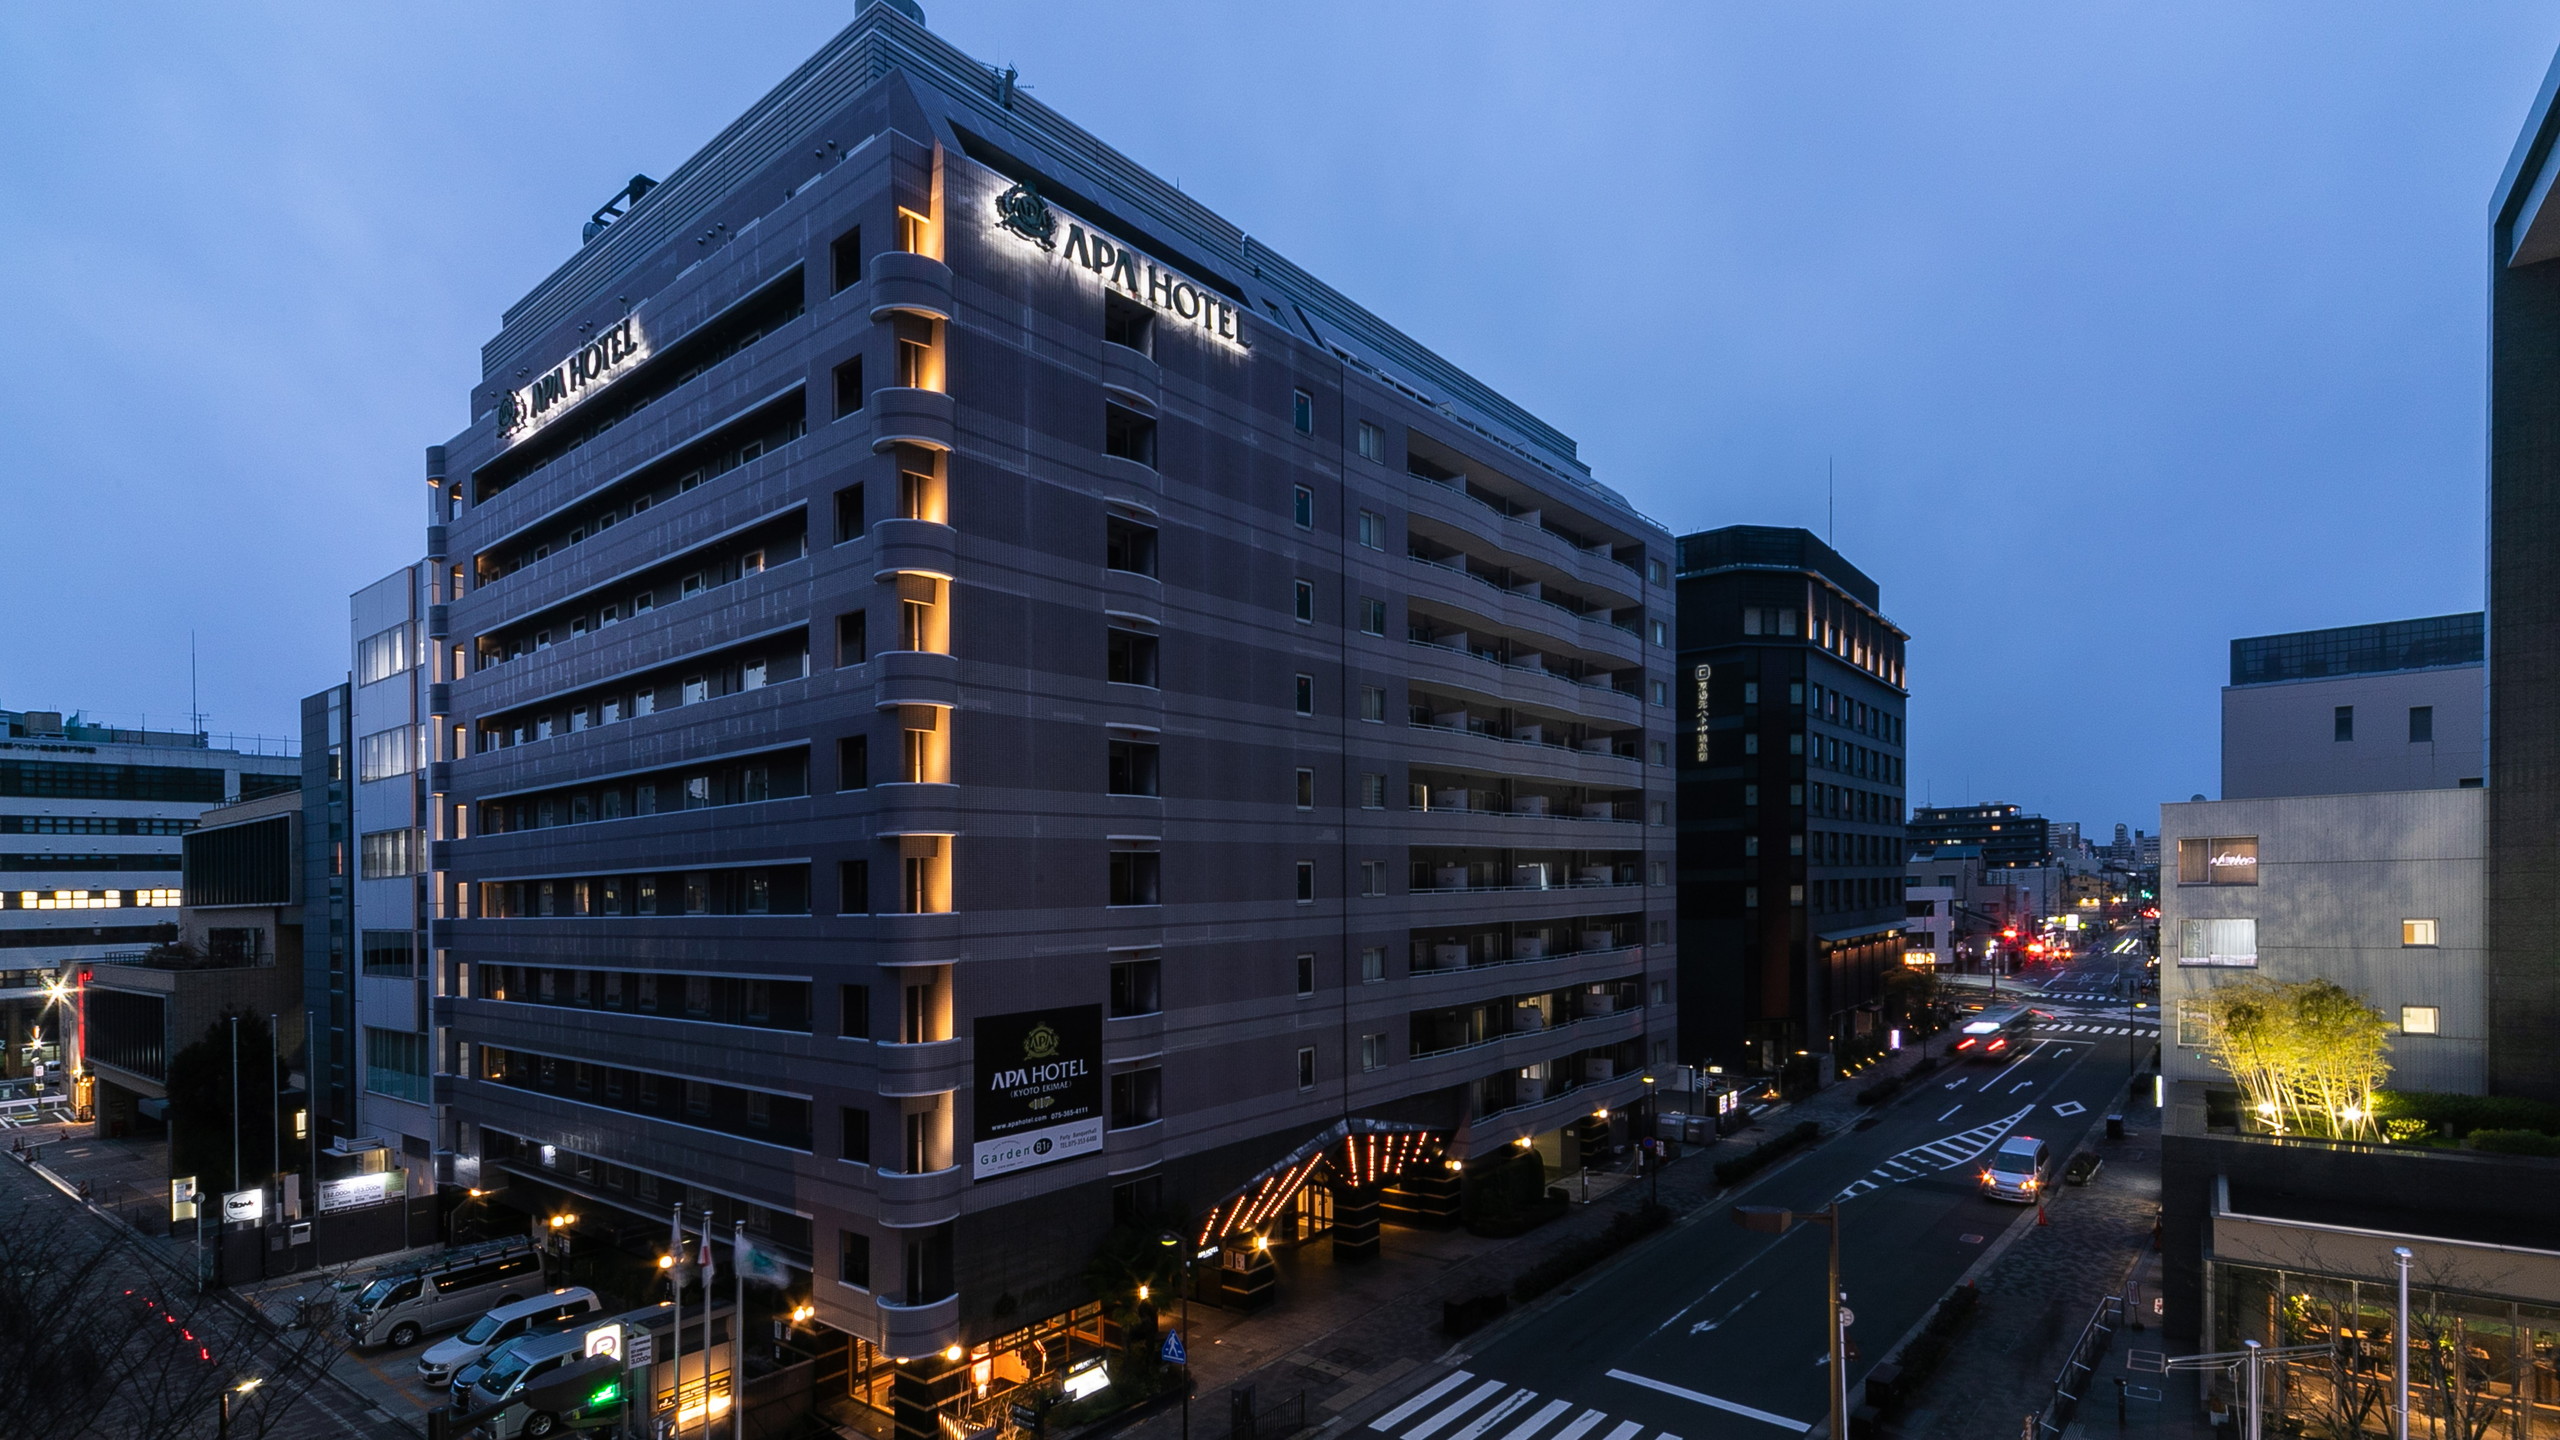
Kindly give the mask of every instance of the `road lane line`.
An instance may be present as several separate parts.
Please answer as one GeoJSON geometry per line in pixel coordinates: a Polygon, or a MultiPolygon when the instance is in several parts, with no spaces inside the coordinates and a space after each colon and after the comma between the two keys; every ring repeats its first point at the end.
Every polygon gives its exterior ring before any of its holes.
{"type": "Polygon", "coordinates": [[[1730,1413],[1753,1419],[1800,1434],[1808,1433],[1813,1426],[1784,1417],[1622,1370],[1613,1369],[1606,1372],[1609,1377],[1730,1413]]]}
{"type": "Polygon", "coordinates": [[[1608,1417],[1597,1409],[1587,1409],[1551,1440],[1578,1440],[1608,1417]]]}
{"type": "MultiPolygon", "coordinates": [[[[1942,1123],[1958,1114],[1962,1110],[1963,1106],[1959,1104],[1938,1117],[1937,1123],[1942,1123]]],[[[1815,1316],[1818,1321],[1821,1317],[1818,1308],[1815,1316]]]]}
{"type": "Polygon", "coordinates": [[[1539,1430],[1570,1408],[1570,1402],[1563,1400],[1551,1400],[1520,1425],[1507,1432],[1500,1440],[1528,1440],[1539,1430]]]}
{"type": "Polygon", "coordinates": [[[1623,1421],[1610,1431],[1604,1440],[1632,1440],[1635,1435],[1640,1434],[1644,1427],[1640,1423],[1632,1421],[1623,1421]]]}
{"type": "Polygon", "coordinates": [[[1536,1393],[1524,1388],[1507,1397],[1451,1436],[1449,1440],[1476,1440],[1494,1426],[1525,1407],[1536,1398],[1536,1393]]]}
{"type": "MultiPolygon", "coordinates": [[[[1390,1432],[1395,1426],[1474,1377],[1470,1372],[1461,1369],[1452,1373],[1371,1422],[1371,1428],[1390,1432]]],[[[1821,1318],[1817,1309],[1816,1318],[1821,1318]]]]}
{"type": "Polygon", "coordinates": [[[1491,1380],[1483,1384],[1413,1428],[1403,1432],[1403,1440],[1424,1440],[1492,1395],[1510,1388],[1505,1381],[1491,1380]]]}

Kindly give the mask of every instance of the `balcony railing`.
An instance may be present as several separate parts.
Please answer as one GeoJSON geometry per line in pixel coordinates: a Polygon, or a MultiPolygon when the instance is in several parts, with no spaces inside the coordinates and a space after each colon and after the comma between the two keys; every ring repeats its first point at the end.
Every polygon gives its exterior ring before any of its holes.
{"type": "Polygon", "coordinates": [[[1566,684],[1637,698],[1636,692],[1625,691],[1607,681],[1579,678],[1535,664],[1523,664],[1507,660],[1490,651],[1408,635],[1408,645],[1457,654],[1502,668],[1538,675],[1566,684]]]}
{"type": "Polygon", "coordinates": [[[1483,1048],[1525,1036],[1562,1034],[1580,1026],[1636,1014],[1638,1008],[1631,1006],[1624,1009],[1612,1009],[1585,1014],[1533,1028],[1514,1029],[1433,1050],[1413,1049],[1410,1057],[1416,1060],[1439,1057],[1483,1048]]]}
{"type": "Polygon", "coordinates": [[[1577,745],[1538,736],[1527,736],[1496,733],[1490,722],[1481,727],[1475,724],[1451,725],[1408,718],[1409,728],[1434,729],[1513,744],[1532,745],[1580,754],[1607,754],[1620,758],[1639,759],[1635,751],[1617,749],[1617,742],[1605,740],[1577,745]]]}
{"type": "Polygon", "coordinates": [[[1553,527],[1510,514],[1468,492],[1462,475],[1444,480],[1409,470],[1408,474],[1415,479],[1450,492],[1466,503],[1477,507],[1500,520],[1534,530],[1580,553],[1616,564],[1641,577],[1636,566],[1618,558],[1606,542],[1587,545],[1553,527]]]}
{"type": "Polygon", "coordinates": [[[1570,959],[1587,960],[1614,955],[1640,957],[1643,947],[1638,945],[1611,946],[1547,952],[1533,955],[1515,955],[1489,959],[1470,958],[1453,964],[1411,965],[1410,972],[1414,978],[1423,978],[1470,973],[1510,966],[1570,959]]]}
{"type": "Polygon", "coordinates": [[[1595,620],[1631,635],[1641,635],[1636,625],[1619,623],[1605,608],[1578,609],[1542,595],[1532,595],[1521,590],[1507,587],[1460,564],[1452,564],[1447,561],[1430,559],[1409,551],[1408,558],[1415,563],[1460,575],[1500,595],[1510,598],[1530,601],[1549,606],[1576,620],[1595,620]]]}

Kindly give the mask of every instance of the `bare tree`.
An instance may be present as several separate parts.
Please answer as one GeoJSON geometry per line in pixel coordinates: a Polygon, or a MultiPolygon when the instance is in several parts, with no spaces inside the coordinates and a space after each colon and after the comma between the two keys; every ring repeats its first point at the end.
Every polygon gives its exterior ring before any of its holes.
{"type": "Polygon", "coordinates": [[[307,1397],[338,1350],[335,1335],[319,1329],[277,1335],[248,1308],[219,1293],[204,1294],[125,1234],[43,1196],[0,1196],[0,1440],[193,1440],[210,1433],[224,1392],[232,1392],[232,1434],[246,1440],[267,1436],[307,1397]]]}

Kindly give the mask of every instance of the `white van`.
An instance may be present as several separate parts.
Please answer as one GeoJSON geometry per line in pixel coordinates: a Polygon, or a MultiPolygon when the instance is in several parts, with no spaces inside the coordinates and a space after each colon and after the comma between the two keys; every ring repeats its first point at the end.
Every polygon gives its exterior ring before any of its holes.
{"type": "Polygon", "coordinates": [[[539,1385],[557,1371],[584,1358],[584,1327],[548,1336],[532,1337],[514,1344],[483,1372],[466,1398],[465,1409],[473,1411],[505,1406],[480,1424],[481,1431],[492,1440],[539,1440],[559,1430],[559,1415],[548,1411],[536,1411],[523,1404],[507,1404],[509,1399],[539,1385]]]}
{"type": "Polygon", "coordinates": [[[2013,1136],[1996,1148],[1980,1175],[1981,1192],[1992,1198],[2027,1203],[2037,1202],[2048,1180],[2049,1154],[2045,1143],[2033,1137],[2013,1136]]]}
{"type": "Polygon", "coordinates": [[[359,1347],[410,1345],[430,1332],[460,1325],[496,1305],[511,1304],[548,1288],[542,1257],[528,1240],[453,1252],[420,1265],[383,1272],[357,1295],[346,1321],[351,1343],[359,1347]]]}
{"type": "Polygon", "coordinates": [[[516,1336],[565,1327],[565,1323],[587,1316],[599,1308],[599,1298],[587,1287],[565,1287],[489,1310],[462,1331],[429,1347],[420,1357],[417,1369],[422,1380],[431,1386],[448,1384],[457,1369],[516,1336]]]}

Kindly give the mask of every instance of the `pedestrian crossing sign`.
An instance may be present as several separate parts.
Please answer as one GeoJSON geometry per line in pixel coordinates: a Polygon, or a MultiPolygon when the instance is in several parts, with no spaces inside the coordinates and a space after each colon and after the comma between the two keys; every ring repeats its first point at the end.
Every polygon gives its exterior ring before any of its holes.
{"type": "Polygon", "coordinates": [[[1174,1364],[1187,1364],[1187,1354],[1180,1331],[1167,1331],[1162,1347],[1161,1357],[1164,1362],[1174,1364]]]}

